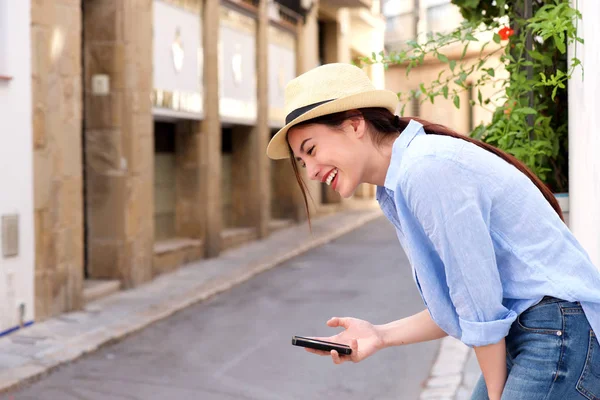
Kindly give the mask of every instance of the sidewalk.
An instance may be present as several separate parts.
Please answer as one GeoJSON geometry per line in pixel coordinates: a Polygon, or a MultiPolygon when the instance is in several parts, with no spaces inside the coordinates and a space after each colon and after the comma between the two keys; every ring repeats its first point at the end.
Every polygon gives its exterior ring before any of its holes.
{"type": "Polygon", "coordinates": [[[447,337],[441,340],[440,348],[429,377],[425,383],[422,391],[419,400],[469,400],[476,383],[479,378],[481,373],[474,351],[455,338],[447,337]]]}
{"type": "Polygon", "coordinates": [[[123,291],[88,304],[83,311],[67,313],[23,329],[0,339],[0,393],[40,377],[62,364],[72,361],[105,345],[115,342],[149,325],[193,304],[204,300],[300,254],[331,241],[381,216],[381,211],[377,209],[348,210],[314,220],[312,236],[306,224],[283,229],[263,240],[223,252],[221,257],[197,261],[172,273],[160,276],[151,282],[134,289],[123,291]]]}

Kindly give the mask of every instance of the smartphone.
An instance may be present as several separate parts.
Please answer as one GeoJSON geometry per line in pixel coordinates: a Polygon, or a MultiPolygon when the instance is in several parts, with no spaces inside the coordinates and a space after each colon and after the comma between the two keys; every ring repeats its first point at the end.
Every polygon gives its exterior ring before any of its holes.
{"type": "Polygon", "coordinates": [[[330,342],[309,338],[298,336],[292,336],[292,345],[326,351],[336,350],[340,355],[349,355],[352,353],[352,349],[348,346],[344,344],[330,342]]]}

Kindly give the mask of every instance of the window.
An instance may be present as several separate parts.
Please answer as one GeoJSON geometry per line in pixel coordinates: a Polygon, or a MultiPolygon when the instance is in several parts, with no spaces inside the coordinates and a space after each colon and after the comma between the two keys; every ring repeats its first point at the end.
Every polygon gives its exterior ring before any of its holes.
{"type": "Polygon", "coordinates": [[[409,48],[405,43],[409,40],[415,39],[415,15],[411,12],[401,14],[387,17],[386,20],[386,25],[385,40],[386,46],[389,51],[399,51],[409,48]]]}
{"type": "Polygon", "coordinates": [[[463,19],[458,7],[448,1],[449,2],[428,7],[426,15],[427,23],[427,31],[437,33],[448,33],[450,32],[459,26],[463,19]]]}
{"type": "Polygon", "coordinates": [[[419,117],[420,111],[420,100],[417,98],[412,98],[410,104],[410,116],[413,117],[419,117]]]}
{"type": "Polygon", "coordinates": [[[163,240],[172,238],[176,236],[176,181],[176,127],[175,123],[154,121],[154,213],[155,235],[156,240],[163,240]]]}

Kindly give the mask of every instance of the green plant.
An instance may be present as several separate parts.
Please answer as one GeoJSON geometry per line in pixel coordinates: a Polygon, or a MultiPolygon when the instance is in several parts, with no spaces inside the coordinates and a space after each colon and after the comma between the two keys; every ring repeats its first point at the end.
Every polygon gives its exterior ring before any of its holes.
{"type": "Polygon", "coordinates": [[[434,102],[438,96],[453,100],[455,107],[460,108],[460,92],[471,90],[477,93],[476,100],[471,100],[471,105],[478,104],[494,113],[491,122],[476,127],[471,135],[511,153],[521,160],[555,192],[568,191],[568,145],[567,82],[580,62],[575,56],[568,63],[567,46],[575,41],[584,42],[577,34],[577,22],[582,16],[567,0],[453,0],[465,19],[459,27],[450,33],[428,33],[424,39],[407,42],[406,49],[386,55],[384,52],[360,60],[366,63],[400,64],[405,66],[407,76],[430,56],[447,65],[434,81],[420,84],[419,89],[399,94],[400,101],[406,105],[413,99],[434,102]],[[461,56],[452,58],[443,53],[453,46],[462,46],[461,56]],[[476,42],[481,47],[476,57],[467,57],[468,48],[476,42]],[[532,16],[524,19],[523,12],[526,1],[532,6],[532,16]],[[492,96],[484,96],[481,89],[485,86],[497,88],[492,96]],[[528,46],[528,33],[531,38],[528,46]]]}

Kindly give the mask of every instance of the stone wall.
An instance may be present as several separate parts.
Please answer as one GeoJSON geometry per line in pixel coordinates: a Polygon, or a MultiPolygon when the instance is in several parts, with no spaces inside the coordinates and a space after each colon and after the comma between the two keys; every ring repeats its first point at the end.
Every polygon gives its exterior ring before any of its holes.
{"type": "Polygon", "coordinates": [[[88,228],[88,269],[90,277],[101,279],[119,279],[125,287],[130,287],[151,279],[154,235],[153,206],[153,123],[150,97],[152,90],[152,22],[153,0],[84,0],[84,15],[85,111],[87,216],[88,228]],[[93,74],[107,74],[110,78],[110,93],[104,96],[93,94],[91,90],[91,82],[93,74]]]}
{"type": "Polygon", "coordinates": [[[257,153],[256,149],[253,148],[253,135],[257,134],[255,130],[251,127],[243,126],[234,126],[232,134],[232,142],[233,152],[231,156],[231,217],[231,227],[249,227],[253,226],[256,210],[253,203],[258,188],[257,171],[252,168],[252,162],[257,153]]]}
{"type": "Polygon", "coordinates": [[[34,170],[35,248],[35,314],[37,320],[78,308],[82,305],[83,258],[82,169],[81,132],[82,127],[81,74],[81,9],[79,0],[31,0],[32,89],[34,170]]]}
{"type": "Polygon", "coordinates": [[[203,201],[200,188],[201,170],[207,166],[202,163],[201,153],[206,145],[202,143],[206,136],[201,134],[201,122],[188,120],[177,122],[176,139],[176,207],[175,228],[177,237],[203,239],[205,227],[203,201]]]}
{"type": "Polygon", "coordinates": [[[305,214],[301,191],[297,182],[293,169],[289,160],[286,159],[282,160],[271,160],[271,215],[273,219],[292,219],[297,220],[302,218],[301,216],[305,214]]]}
{"type": "MultiPolygon", "coordinates": [[[[35,198],[36,269],[35,279],[36,315],[39,319],[83,306],[83,281],[85,267],[89,279],[118,279],[124,288],[135,286],[183,261],[164,260],[173,250],[184,245],[179,242],[159,253],[160,265],[153,269],[154,245],[154,145],[152,108],[153,0],[32,0],[31,10],[34,174],[35,198]],[[92,78],[98,74],[107,75],[110,81],[108,95],[92,93],[92,78]]],[[[221,153],[221,127],[218,109],[218,70],[219,0],[163,0],[197,13],[203,20],[203,66],[205,119],[200,122],[181,121],[177,126],[175,235],[190,239],[184,261],[200,255],[217,256],[222,248],[222,226],[220,178],[221,153]]],[[[260,23],[257,33],[258,101],[259,105],[257,126],[237,136],[237,158],[251,178],[237,183],[245,187],[237,196],[236,225],[257,228],[252,234],[263,238],[268,232],[270,203],[270,162],[264,155],[268,134],[267,80],[268,12],[266,1],[260,1],[258,16],[260,23]]],[[[311,26],[316,27],[316,13],[314,11],[311,26]]]]}

